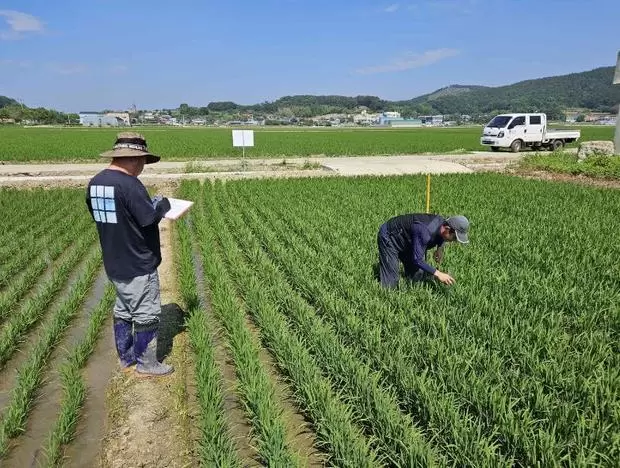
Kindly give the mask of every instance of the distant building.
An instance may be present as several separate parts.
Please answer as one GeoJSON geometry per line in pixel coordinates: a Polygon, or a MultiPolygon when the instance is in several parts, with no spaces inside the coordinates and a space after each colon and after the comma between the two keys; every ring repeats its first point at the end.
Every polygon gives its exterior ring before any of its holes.
{"type": "Polygon", "coordinates": [[[389,125],[394,128],[402,128],[421,127],[423,124],[421,119],[395,119],[390,121],[389,125]]]}
{"type": "Polygon", "coordinates": [[[379,122],[380,116],[379,114],[369,114],[366,110],[362,110],[362,112],[353,116],[353,123],[360,125],[371,125],[379,122]]]}
{"type": "Polygon", "coordinates": [[[131,126],[131,122],[129,113],[127,112],[110,112],[105,114],[106,116],[110,117],[114,117],[123,121],[123,125],[130,126],[131,126]]]}
{"type": "Polygon", "coordinates": [[[566,109],[564,112],[566,118],[566,122],[574,123],[579,121],[581,117],[583,119],[580,121],[591,123],[607,124],[614,125],[616,116],[614,114],[603,112],[592,112],[586,109],[566,109]]]}
{"type": "Polygon", "coordinates": [[[567,122],[573,123],[577,121],[578,117],[587,113],[587,110],[583,109],[566,109],[564,113],[565,113],[566,121],[567,122]]]}
{"type": "Polygon", "coordinates": [[[400,112],[390,111],[386,111],[388,112],[383,112],[383,114],[382,115],[387,118],[398,119],[402,118],[400,112]]]}
{"type": "Polygon", "coordinates": [[[442,115],[428,115],[424,116],[419,116],[419,117],[424,125],[428,125],[437,126],[442,125],[444,121],[444,116],[442,115]]]}
{"type": "Polygon", "coordinates": [[[601,112],[589,112],[591,113],[587,113],[584,117],[585,122],[599,122],[613,119],[615,116],[614,114],[601,112]]]}
{"type": "Polygon", "coordinates": [[[611,116],[607,117],[601,119],[597,121],[598,124],[603,125],[610,125],[615,126],[617,122],[618,116],[614,115],[609,115],[611,116]]]}
{"type": "Polygon", "coordinates": [[[379,116],[378,121],[379,125],[395,127],[401,128],[410,127],[417,127],[422,125],[422,121],[420,119],[402,118],[400,112],[384,112],[379,116]]]}
{"type": "Polygon", "coordinates": [[[127,121],[120,117],[118,117],[114,114],[107,114],[95,112],[80,112],[79,115],[80,123],[82,126],[93,127],[102,127],[106,126],[115,127],[129,125],[129,118],[127,113],[127,121]]]}

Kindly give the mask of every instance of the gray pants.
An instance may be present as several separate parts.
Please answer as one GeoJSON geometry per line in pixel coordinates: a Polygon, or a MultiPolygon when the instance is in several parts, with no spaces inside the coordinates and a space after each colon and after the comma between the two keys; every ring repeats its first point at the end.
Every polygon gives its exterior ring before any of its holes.
{"type": "Polygon", "coordinates": [[[133,322],[138,325],[147,325],[159,322],[159,317],[161,312],[160,289],[158,271],[149,274],[133,278],[129,280],[122,280],[110,279],[116,288],[117,296],[113,311],[115,317],[129,322],[133,322]]]}

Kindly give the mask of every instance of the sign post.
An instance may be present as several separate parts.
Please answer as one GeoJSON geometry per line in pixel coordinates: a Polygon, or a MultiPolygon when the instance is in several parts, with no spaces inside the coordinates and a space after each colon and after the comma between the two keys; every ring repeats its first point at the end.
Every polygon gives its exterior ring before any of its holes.
{"type": "Polygon", "coordinates": [[[242,165],[245,169],[245,148],[254,146],[254,130],[232,130],[233,147],[242,147],[242,165]]]}
{"type": "Polygon", "coordinates": [[[430,213],[430,193],[431,179],[430,174],[427,174],[426,196],[426,214],[430,213]]]}
{"type": "MultiPolygon", "coordinates": [[[[615,153],[620,155],[620,105],[619,108],[618,113],[616,117],[616,125],[614,142],[615,148],[615,153]]],[[[618,53],[616,67],[613,82],[614,85],[620,85],[620,50],[618,53]]]]}

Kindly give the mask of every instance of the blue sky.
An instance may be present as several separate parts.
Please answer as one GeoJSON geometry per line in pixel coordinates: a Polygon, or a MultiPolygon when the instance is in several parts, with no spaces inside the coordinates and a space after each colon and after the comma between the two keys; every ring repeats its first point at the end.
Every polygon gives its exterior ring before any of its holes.
{"type": "Polygon", "coordinates": [[[408,99],[450,84],[503,85],[526,79],[583,71],[614,64],[619,45],[620,0],[359,0],[353,1],[333,0],[151,1],[89,0],[0,0],[0,94],[23,100],[28,106],[44,106],[66,111],[124,109],[134,103],[140,108],[177,107],[182,101],[199,107],[212,101],[231,100],[245,105],[295,94],[377,95],[385,99],[408,99]]]}

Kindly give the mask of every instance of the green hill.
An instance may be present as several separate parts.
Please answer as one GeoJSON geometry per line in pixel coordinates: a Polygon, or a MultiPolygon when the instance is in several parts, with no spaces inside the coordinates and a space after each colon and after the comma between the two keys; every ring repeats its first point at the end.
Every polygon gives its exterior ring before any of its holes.
{"type": "Polygon", "coordinates": [[[478,91],[487,89],[491,89],[484,86],[456,85],[451,85],[437,90],[431,93],[424,95],[418,97],[412,100],[412,102],[420,103],[430,101],[434,101],[441,98],[451,96],[458,96],[469,93],[473,91],[478,91]]]}
{"type": "Polygon", "coordinates": [[[18,102],[14,99],[4,96],[0,95],[0,108],[1,108],[12,105],[18,105],[18,102]]]}
{"type": "MultiPolygon", "coordinates": [[[[413,106],[423,104],[430,105],[434,111],[444,114],[476,114],[510,110],[518,112],[535,111],[545,111],[549,113],[556,113],[568,108],[583,108],[600,111],[611,112],[620,101],[620,87],[612,85],[614,67],[602,67],[590,71],[524,81],[502,87],[466,87],[462,92],[442,93],[440,91],[400,103],[413,106]]],[[[456,87],[457,90],[464,87],[456,87]]]]}
{"type": "Polygon", "coordinates": [[[516,112],[546,112],[550,118],[563,118],[563,112],[568,108],[583,108],[597,111],[610,112],[617,111],[617,106],[620,101],[620,86],[612,86],[614,67],[602,67],[590,71],[559,76],[528,80],[505,86],[493,87],[470,85],[451,85],[409,100],[388,101],[375,96],[304,95],[284,96],[272,102],[246,106],[228,102],[213,102],[208,105],[209,112],[238,113],[251,112],[261,114],[277,114],[304,118],[333,113],[349,113],[356,112],[362,107],[374,112],[389,110],[398,110],[405,116],[424,114],[432,114],[484,116],[495,113],[511,111],[516,112]]]}

